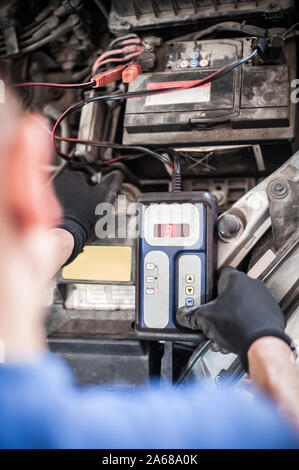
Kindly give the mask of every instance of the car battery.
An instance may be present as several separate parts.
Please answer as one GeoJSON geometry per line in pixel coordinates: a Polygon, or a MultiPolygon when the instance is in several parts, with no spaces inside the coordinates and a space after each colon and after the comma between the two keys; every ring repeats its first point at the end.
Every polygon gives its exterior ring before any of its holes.
{"type": "MultiPolygon", "coordinates": [[[[172,141],[181,142],[180,135],[197,131],[205,131],[221,127],[227,132],[237,129],[248,130],[254,137],[255,129],[289,128],[290,122],[289,66],[284,57],[279,64],[261,65],[258,60],[245,63],[218,79],[203,86],[183,90],[144,96],[127,101],[124,122],[125,131],[124,143],[140,142],[137,134],[172,133],[172,141]]],[[[164,70],[140,75],[129,87],[129,91],[150,90],[180,87],[206,77],[222,67],[236,60],[251,55],[251,39],[230,39],[189,42],[174,42],[167,45],[165,53],[164,70]]],[[[161,143],[163,139],[149,138],[144,141],[161,143]]],[[[233,135],[225,136],[222,141],[234,141],[233,135]]],[[[250,140],[250,138],[244,138],[241,133],[241,140],[250,140]]]]}

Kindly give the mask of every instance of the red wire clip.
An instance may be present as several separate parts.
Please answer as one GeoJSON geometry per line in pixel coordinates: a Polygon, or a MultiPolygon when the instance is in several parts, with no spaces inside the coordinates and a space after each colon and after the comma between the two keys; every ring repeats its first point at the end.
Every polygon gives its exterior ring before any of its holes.
{"type": "Polygon", "coordinates": [[[123,83],[130,83],[134,81],[137,77],[139,75],[142,73],[141,66],[141,65],[136,63],[132,63],[128,65],[122,73],[122,79],[123,83]]]}
{"type": "Polygon", "coordinates": [[[103,72],[92,77],[92,81],[94,82],[93,88],[96,88],[105,86],[113,82],[121,79],[122,77],[122,73],[126,67],[125,65],[120,65],[110,70],[103,72]]]}

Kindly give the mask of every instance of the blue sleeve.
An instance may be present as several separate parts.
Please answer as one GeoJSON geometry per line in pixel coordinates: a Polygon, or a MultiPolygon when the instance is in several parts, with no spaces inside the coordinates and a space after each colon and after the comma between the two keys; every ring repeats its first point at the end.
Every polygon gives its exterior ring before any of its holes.
{"type": "Polygon", "coordinates": [[[259,397],[252,403],[237,390],[227,388],[213,389],[196,385],[175,389],[168,387],[139,388],[131,392],[107,392],[98,387],[82,389],[75,386],[71,372],[62,360],[48,353],[34,363],[19,365],[0,365],[0,447],[7,448],[167,448],[298,448],[298,441],[296,435],[282,419],[271,402],[264,397],[259,397]]]}

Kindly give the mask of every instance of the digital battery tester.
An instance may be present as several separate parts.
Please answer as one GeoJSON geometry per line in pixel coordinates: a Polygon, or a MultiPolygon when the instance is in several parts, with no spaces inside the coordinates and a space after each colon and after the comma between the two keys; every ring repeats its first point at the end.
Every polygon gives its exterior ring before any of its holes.
{"type": "Polygon", "coordinates": [[[139,246],[137,298],[136,332],[140,337],[158,339],[178,339],[189,338],[199,336],[189,331],[177,327],[175,317],[177,309],[182,306],[193,307],[209,301],[213,295],[213,287],[215,256],[214,245],[214,229],[217,210],[217,200],[215,196],[206,192],[179,192],[175,193],[151,193],[143,195],[140,199],[139,220],[140,233],[139,246]]]}

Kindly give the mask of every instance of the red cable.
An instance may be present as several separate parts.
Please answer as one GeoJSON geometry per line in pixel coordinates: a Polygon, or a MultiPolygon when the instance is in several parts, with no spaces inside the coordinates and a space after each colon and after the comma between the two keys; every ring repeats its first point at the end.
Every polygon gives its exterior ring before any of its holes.
{"type": "MultiPolygon", "coordinates": [[[[101,54],[96,60],[93,65],[92,68],[92,73],[95,73],[98,68],[103,64],[107,62],[106,58],[114,55],[118,55],[128,53],[129,55],[133,53],[136,53],[140,51],[142,52],[144,48],[138,45],[132,44],[134,45],[127,45],[126,47],[118,49],[114,49],[101,54]]],[[[117,62],[126,60],[125,56],[124,58],[120,59],[109,59],[109,61],[117,62]]]]}
{"type": "Polygon", "coordinates": [[[133,38],[131,39],[124,40],[120,43],[123,45],[136,44],[141,44],[141,42],[142,42],[140,38],[133,38]]]}
{"type": "Polygon", "coordinates": [[[55,144],[55,138],[60,138],[57,136],[55,136],[55,133],[58,126],[65,115],[74,105],[71,105],[62,113],[55,123],[52,130],[51,135],[51,143],[53,148],[55,152],[67,159],[70,159],[70,157],[59,150],[57,148],[55,144]]]}
{"type": "Polygon", "coordinates": [[[90,82],[71,84],[52,83],[38,82],[28,82],[13,84],[7,86],[10,88],[15,88],[29,86],[43,86],[47,87],[66,88],[79,88],[88,86],[93,85],[94,81],[88,81],[90,82]]]}
{"type": "Polygon", "coordinates": [[[121,49],[114,49],[110,51],[103,53],[97,58],[92,67],[92,74],[93,72],[94,74],[98,67],[98,64],[107,57],[108,57],[112,55],[118,55],[123,53],[123,48],[119,48],[121,49]]]}
{"type": "Polygon", "coordinates": [[[117,161],[124,159],[132,155],[121,155],[123,156],[118,156],[109,160],[107,160],[103,162],[101,160],[100,164],[103,165],[109,164],[114,162],[117,161]]]}
{"type": "Polygon", "coordinates": [[[142,49],[134,53],[132,53],[127,55],[122,58],[120,58],[108,59],[101,62],[97,65],[97,69],[101,66],[107,63],[116,62],[122,62],[127,61],[133,58],[138,56],[143,52],[143,48],[140,48],[142,49]]]}

